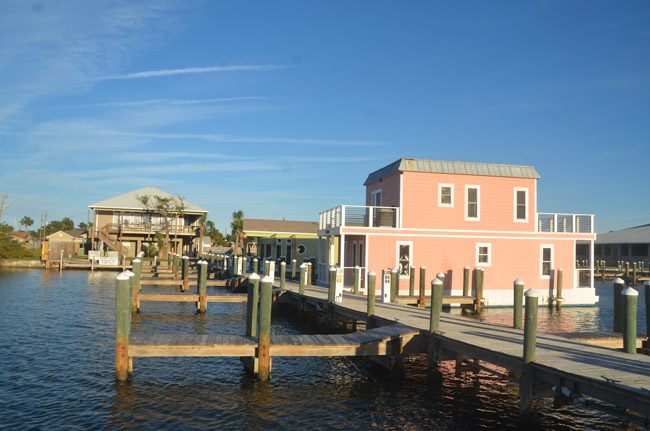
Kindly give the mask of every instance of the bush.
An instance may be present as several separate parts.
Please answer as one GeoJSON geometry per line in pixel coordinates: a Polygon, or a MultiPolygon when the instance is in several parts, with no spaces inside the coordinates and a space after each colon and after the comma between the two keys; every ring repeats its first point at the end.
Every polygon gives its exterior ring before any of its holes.
{"type": "Polygon", "coordinates": [[[10,236],[4,233],[0,233],[0,259],[9,259],[32,258],[40,258],[40,254],[38,250],[33,250],[25,247],[17,241],[13,240],[10,236]]]}

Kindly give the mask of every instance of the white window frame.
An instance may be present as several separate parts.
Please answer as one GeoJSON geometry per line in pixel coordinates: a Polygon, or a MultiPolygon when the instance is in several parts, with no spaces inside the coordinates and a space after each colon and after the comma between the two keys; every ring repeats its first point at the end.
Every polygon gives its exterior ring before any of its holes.
{"type": "Polygon", "coordinates": [[[464,213],[464,221],[480,221],[481,209],[481,191],[479,185],[473,185],[469,184],[464,187],[465,192],[464,213]],[[469,189],[477,189],[477,217],[468,217],[468,193],[469,189]]]}
{"type": "Polygon", "coordinates": [[[478,267],[491,267],[492,265],[492,244],[490,243],[476,243],[475,250],[475,265],[478,267]],[[487,255],[488,261],[486,262],[480,262],[479,259],[479,251],[480,247],[487,247],[488,250],[487,255]]]}
{"type": "Polygon", "coordinates": [[[450,208],[454,207],[454,184],[444,183],[439,183],[438,186],[438,207],[450,207],[450,208]],[[445,187],[449,187],[451,190],[451,203],[443,203],[442,200],[442,188],[445,187]]]}
{"type": "Polygon", "coordinates": [[[514,202],[513,203],[513,221],[517,223],[527,223],[529,220],[529,189],[525,187],[515,187],[513,193],[514,202]],[[517,197],[517,193],[521,191],[525,192],[525,218],[520,220],[517,216],[517,208],[518,204],[517,197]]]}
{"type": "Polygon", "coordinates": [[[541,244],[539,251],[540,252],[539,257],[540,255],[539,271],[540,279],[544,279],[546,280],[550,279],[554,269],[554,256],[555,258],[554,245],[552,244],[541,244]],[[549,248],[551,250],[550,269],[550,275],[543,275],[543,252],[545,248],[549,248]]]}
{"type": "Polygon", "coordinates": [[[409,274],[405,275],[398,274],[400,279],[406,279],[410,278],[410,271],[413,266],[414,259],[413,258],[414,254],[414,250],[413,241],[396,241],[396,253],[395,268],[397,268],[399,273],[400,262],[399,264],[400,258],[399,254],[400,250],[400,246],[409,246],[409,274]]]}
{"type": "Polygon", "coordinates": [[[382,206],[383,202],[383,189],[378,189],[376,190],[371,192],[371,203],[370,201],[371,206],[382,206]],[[376,196],[380,196],[380,201],[379,205],[376,205],[376,196]]]}

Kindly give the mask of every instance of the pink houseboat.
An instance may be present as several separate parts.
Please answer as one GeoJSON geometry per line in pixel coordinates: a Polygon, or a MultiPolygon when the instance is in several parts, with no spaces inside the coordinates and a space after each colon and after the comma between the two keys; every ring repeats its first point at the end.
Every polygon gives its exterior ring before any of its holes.
{"type": "Polygon", "coordinates": [[[410,270],[414,266],[417,280],[420,265],[427,268],[427,288],[437,272],[446,273],[445,294],[462,295],[463,267],[484,269],[484,297],[486,306],[513,305],[513,281],[518,278],[523,279],[527,288],[540,289],[540,303],[546,303],[553,297],[556,269],[563,269],[563,295],[565,305],[592,305],[598,301],[594,287],[593,256],[595,239],[593,214],[537,213],[537,180],[541,177],[532,166],[408,159],[400,159],[370,174],[364,184],[366,188],[366,206],[343,205],[321,212],[318,233],[322,245],[319,249],[318,279],[326,283],[330,266],[344,267],[346,284],[351,284],[354,266],[361,266],[365,286],[367,272],[374,271],[380,281],[383,268],[398,268],[400,295],[408,294],[410,270]],[[588,244],[590,267],[576,269],[576,248],[577,244],[588,244]]]}

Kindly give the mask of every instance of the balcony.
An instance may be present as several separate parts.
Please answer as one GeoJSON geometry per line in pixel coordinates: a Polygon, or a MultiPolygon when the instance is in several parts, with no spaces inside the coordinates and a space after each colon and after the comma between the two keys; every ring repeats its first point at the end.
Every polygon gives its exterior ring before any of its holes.
{"type": "Polygon", "coordinates": [[[328,229],[340,227],[357,227],[380,228],[399,228],[399,208],[395,207],[363,206],[345,205],[341,205],[334,208],[321,212],[319,219],[319,229],[328,229]]]}
{"type": "Polygon", "coordinates": [[[571,214],[549,213],[538,213],[536,226],[537,228],[537,232],[552,233],[594,233],[594,215],[586,214],[571,214]]]}
{"type": "MultiPolygon", "coordinates": [[[[112,224],[106,225],[106,229],[110,232],[135,233],[146,233],[153,234],[157,232],[165,233],[165,228],[164,224],[154,224],[148,223],[144,224],[124,222],[120,224],[112,224]]],[[[184,226],[172,224],[169,229],[170,234],[175,235],[194,235],[199,226],[184,226]]]]}

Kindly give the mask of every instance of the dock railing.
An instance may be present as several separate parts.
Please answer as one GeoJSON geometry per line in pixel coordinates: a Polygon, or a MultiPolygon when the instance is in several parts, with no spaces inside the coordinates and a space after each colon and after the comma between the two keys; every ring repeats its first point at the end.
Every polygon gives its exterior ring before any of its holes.
{"type": "Polygon", "coordinates": [[[594,215],[590,214],[574,214],[552,213],[539,213],[536,215],[537,221],[536,226],[537,232],[554,233],[594,233],[594,215]]]}
{"type": "Polygon", "coordinates": [[[329,229],[339,227],[358,227],[381,228],[399,228],[399,213],[400,209],[396,207],[368,206],[346,205],[340,205],[320,213],[319,222],[319,229],[329,229]]]}

